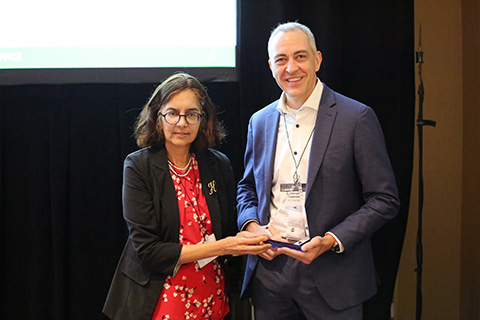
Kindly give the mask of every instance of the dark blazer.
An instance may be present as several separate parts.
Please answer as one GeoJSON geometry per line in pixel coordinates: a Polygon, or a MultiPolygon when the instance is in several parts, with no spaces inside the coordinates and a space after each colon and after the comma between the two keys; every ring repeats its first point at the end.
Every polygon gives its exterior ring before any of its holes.
{"type": "MultiPolygon", "coordinates": [[[[323,92],[318,111],[309,160],[305,205],[311,237],[324,234],[330,230],[340,239],[346,250],[341,254],[330,252],[323,254],[309,265],[304,265],[306,270],[317,283],[318,291],[333,309],[340,310],[360,304],[376,293],[376,273],[373,261],[370,240],[371,235],[398,212],[399,206],[397,187],[386,149],[383,134],[377,118],[372,109],[358,102],[341,95],[324,85],[323,92]]],[[[270,202],[277,134],[280,114],[277,109],[278,100],[252,115],[249,123],[247,143],[245,155],[245,171],[243,179],[238,183],[237,196],[238,227],[250,220],[258,220],[263,226],[270,221],[270,202]]],[[[243,296],[249,296],[249,284],[258,260],[258,256],[249,256],[247,264],[242,292],[243,296]]]]}
{"type": "MultiPolygon", "coordinates": [[[[168,166],[166,149],[162,148],[149,147],[127,155],[124,165],[123,200],[123,214],[128,227],[129,235],[114,276],[104,307],[103,312],[112,319],[151,319],[158,298],[167,275],[172,275],[180,255],[179,232],[180,228],[178,203],[168,166]]],[[[208,206],[212,222],[213,231],[217,239],[236,234],[235,213],[235,183],[230,163],[226,156],[218,151],[210,149],[195,156],[198,162],[202,187],[208,206]]]]}

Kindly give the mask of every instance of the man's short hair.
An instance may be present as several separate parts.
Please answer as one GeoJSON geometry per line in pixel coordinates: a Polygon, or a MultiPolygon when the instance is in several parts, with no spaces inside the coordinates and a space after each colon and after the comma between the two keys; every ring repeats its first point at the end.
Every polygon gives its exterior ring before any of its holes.
{"type": "Polygon", "coordinates": [[[288,22],[286,23],[280,24],[271,32],[267,47],[269,58],[270,59],[271,58],[270,51],[271,53],[272,40],[278,33],[282,32],[286,32],[295,30],[299,30],[305,33],[307,36],[309,44],[312,49],[314,53],[317,52],[317,49],[314,35],[313,34],[310,29],[306,26],[297,22],[288,22]]]}

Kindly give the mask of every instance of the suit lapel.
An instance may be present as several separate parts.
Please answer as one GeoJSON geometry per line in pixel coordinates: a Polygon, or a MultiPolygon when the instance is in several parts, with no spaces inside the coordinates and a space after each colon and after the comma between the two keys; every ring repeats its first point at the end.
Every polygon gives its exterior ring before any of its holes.
{"type": "MultiPolygon", "coordinates": [[[[215,180],[215,163],[214,159],[206,156],[206,152],[203,152],[196,157],[199,164],[200,177],[202,185],[202,190],[206,200],[212,222],[214,232],[217,238],[221,237],[222,235],[221,212],[218,200],[218,181],[215,180]]],[[[165,149],[160,150],[155,152],[152,158],[154,166],[158,169],[157,174],[159,180],[164,182],[163,200],[164,212],[179,212],[178,201],[171,201],[171,199],[177,199],[173,182],[171,179],[167,159],[167,154],[165,149]]],[[[179,230],[180,224],[179,214],[167,214],[166,218],[174,228],[179,230]]]]}
{"type": "Polygon", "coordinates": [[[215,162],[213,158],[206,156],[207,152],[203,152],[197,155],[197,159],[199,166],[200,177],[202,185],[202,190],[207,203],[212,223],[213,231],[217,239],[221,238],[222,236],[221,209],[220,208],[218,196],[218,188],[223,186],[219,185],[220,181],[214,177],[220,177],[219,173],[216,174],[215,162]]]}
{"type": "MultiPolygon", "coordinates": [[[[265,194],[263,195],[266,199],[270,199],[270,194],[272,186],[273,174],[274,163],[275,159],[275,155],[277,140],[277,136],[279,121],[280,114],[277,109],[278,102],[273,104],[270,112],[265,119],[264,127],[263,144],[263,151],[265,152],[264,171],[264,183],[265,187],[264,190],[265,194]]],[[[267,221],[262,221],[263,225],[269,222],[267,221]]],[[[269,217],[262,217],[265,218],[269,217]]]]}
{"type": "MultiPolygon", "coordinates": [[[[179,212],[178,201],[172,201],[172,199],[177,199],[175,189],[168,166],[168,159],[166,149],[162,148],[150,147],[152,154],[152,162],[157,181],[158,181],[162,189],[159,191],[163,208],[160,212],[166,213],[175,212],[179,212]]],[[[180,230],[180,221],[179,214],[164,214],[162,218],[158,217],[159,221],[162,220],[168,221],[167,224],[172,227],[172,230],[180,230]]],[[[169,240],[175,240],[173,237],[169,240]]]]}
{"type": "Polygon", "coordinates": [[[325,85],[324,87],[319,107],[315,127],[315,132],[312,139],[312,144],[310,154],[306,192],[306,202],[308,199],[309,194],[323,160],[325,153],[329,143],[333,127],[336,119],[337,111],[335,104],[334,94],[332,90],[325,85]]]}

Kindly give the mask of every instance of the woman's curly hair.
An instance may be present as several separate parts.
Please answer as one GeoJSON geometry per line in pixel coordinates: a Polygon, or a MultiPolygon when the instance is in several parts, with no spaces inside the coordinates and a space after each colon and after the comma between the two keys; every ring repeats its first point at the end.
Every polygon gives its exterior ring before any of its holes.
{"type": "Polygon", "coordinates": [[[191,152],[199,152],[212,147],[218,146],[226,136],[226,132],[223,126],[218,120],[215,106],[207,93],[206,89],[197,78],[185,73],[175,73],[169,77],[156,88],[141,112],[136,121],[134,129],[134,136],[139,147],[158,146],[164,145],[165,139],[163,132],[160,111],[163,106],[168,103],[174,95],[184,90],[192,90],[198,98],[203,114],[197,136],[191,147],[191,152]]]}

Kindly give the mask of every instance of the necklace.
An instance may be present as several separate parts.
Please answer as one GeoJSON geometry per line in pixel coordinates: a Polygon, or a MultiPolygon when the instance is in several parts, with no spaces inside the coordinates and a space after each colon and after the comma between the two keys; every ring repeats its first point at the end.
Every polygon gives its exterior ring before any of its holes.
{"type": "Polygon", "coordinates": [[[174,163],[169,160],[168,159],[168,164],[169,168],[176,176],[181,177],[185,177],[190,172],[191,168],[192,156],[190,156],[190,158],[187,164],[184,168],[180,168],[174,164],[174,163]],[[185,172],[182,174],[178,173],[177,170],[180,171],[185,172]]]}
{"type": "Polygon", "coordinates": [[[293,181],[296,186],[299,181],[298,168],[302,159],[306,149],[313,135],[315,129],[315,125],[313,128],[302,152],[298,162],[296,161],[289,137],[287,125],[286,120],[286,114],[284,111],[283,116],[284,120],[285,130],[287,137],[287,139],[291,153],[294,162],[295,168],[295,172],[293,176],[293,181]]]}
{"type": "Polygon", "coordinates": [[[203,215],[200,206],[198,202],[198,198],[202,192],[201,188],[201,184],[197,176],[197,172],[195,168],[193,171],[193,176],[187,177],[190,172],[192,167],[196,166],[197,163],[195,159],[193,162],[193,165],[191,165],[193,156],[191,157],[189,162],[184,169],[189,169],[184,174],[179,174],[173,169],[177,167],[173,163],[169,165],[171,172],[178,177],[178,186],[182,189],[185,200],[192,207],[195,214],[193,218],[197,222],[202,239],[204,239],[207,234],[207,221],[208,217],[204,212],[203,215]],[[192,184],[192,186],[188,186],[183,183],[192,184]],[[196,198],[192,198],[189,192],[192,192],[192,195],[196,198]]]}

